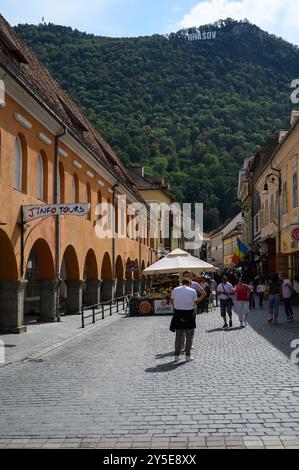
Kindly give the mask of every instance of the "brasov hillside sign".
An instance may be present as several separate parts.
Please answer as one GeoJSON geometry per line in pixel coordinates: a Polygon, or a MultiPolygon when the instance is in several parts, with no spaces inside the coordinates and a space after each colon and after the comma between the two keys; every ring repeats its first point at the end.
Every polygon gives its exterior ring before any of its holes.
{"type": "Polygon", "coordinates": [[[207,31],[199,30],[199,29],[192,32],[182,32],[175,34],[176,35],[170,34],[166,35],[166,38],[169,40],[174,37],[186,39],[189,41],[201,41],[212,40],[216,39],[217,35],[217,31],[216,30],[212,31],[207,31]]]}
{"type": "Polygon", "coordinates": [[[191,33],[187,33],[183,36],[189,41],[196,41],[209,40],[216,39],[217,33],[216,31],[207,31],[209,32],[203,31],[196,31],[198,32],[191,33]]]}
{"type": "Polygon", "coordinates": [[[79,203],[75,204],[66,204],[46,205],[48,204],[40,205],[26,205],[22,206],[23,214],[23,218],[24,222],[28,222],[35,219],[44,217],[55,216],[71,215],[76,216],[83,216],[89,213],[90,207],[89,203],[79,203]]]}

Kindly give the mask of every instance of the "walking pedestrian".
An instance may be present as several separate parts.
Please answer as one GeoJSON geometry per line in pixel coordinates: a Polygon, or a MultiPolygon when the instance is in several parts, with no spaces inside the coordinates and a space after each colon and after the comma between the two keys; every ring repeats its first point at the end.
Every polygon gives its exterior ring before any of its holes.
{"type": "Polygon", "coordinates": [[[187,362],[194,360],[191,356],[191,351],[195,329],[196,329],[196,317],[194,309],[198,301],[196,291],[190,287],[190,279],[183,278],[182,285],[176,288],[172,291],[171,300],[174,306],[174,313],[171,324],[170,329],[176,332],[175,347],[175,362],[179,361],[182,348],[185,337],[186,337],[186,343],[185,350],[187,362]]]}
{"type": "Polygon", "coordinates": [[[277,324],[278,323],[277,319],[278,319],[279,312],[280,292],[280,284],[279,277],[277,274],[273,274],[269,282],[269,295],[268,300],[269,298],[269,317],[268,322],[271,323],[277,324]]]}
{"type": "Polygon", "coordinates": [[[294,290],[292,284],[285,273],[281,275],[282,283],[282,294],[284,301],[285,312],[287,319],[288,322],[292,321],[293,319],[294,314],[292,308],[292,294],[294,290]]]}
{"type": "MultiPolygon", "coordinates": [[[[197,313],[197,314],[201,313],[205,313],[202,310],[204,303],[204,299],[206,298],[207,294],[206,292],[200,283],[193,279],[192,280],[192,275],[190,271],[185,271],[183,274],[183,278],[189,280],[189,287],[195,290],[197,294],[198,300],[197,307],[196,305],[197,313]]],[[[186,350],[185,345],[186,347],[186,336],[184,335],[182,346],[182,351],[186,350]]],[[[190,348],[193,349],[193,346],[190,348]]]]}
{"type": "Polygon", "coordinates": [[[255,287],[253,282],[251,280],[249,283],[250,294],[249,303],[249,307],[250,309],[255,308],[255,287]]]}
{"type": "Polygon", "coordinates": [[[224,323],[223,328],[226,329],[228,328],[227,319],[227,314],[229,318],[229,327],[233,327],[232,320],[232,309],[233,301],[231,297],[230,296],[234,293],[232,284],[228,282],[228,278],[225,276],[223,276],[222,281],[222,283],[218,285],[217,289],[218,297],[220,301],[220,304],[221,316],[223,319],[224,323]]]}
{"type": "MultiPolygon", "coordinates": [[[[192,277],[191,272],[187,271],[186,270],[183,274],[184,279],[188,279],[190,283],[189,287],[195,290],[197,294],[198,298],[197,313],[199,313],[199,309],[204,305],[203,301],[207,296],[207,294],[204,288],[200,283],[195,280],[192,279],[192,277]]],[[[203,313],[203,312],[204,311],[200,312],[203,313]]]]}
{"type": "Polygon", "coordinates": [[[236,299],[234,303],[234,309],[238,316],[239,316],[240,325],[241,329],[248,325],[247,321],[249,312],[249,307],[250,289],[248,285],[244,283],[242,278],[240,278],[238,283],[234,290],[236,294],[236,299]]]}
{"type": "Polygon", "coordinates": [[[263,308],[263,303],[265,295],[266,290],[266,286],[264,280],[260,279],[259,281],[256,289],[258,297],[259,297],[259,306],[262,310],[263,308]]]}

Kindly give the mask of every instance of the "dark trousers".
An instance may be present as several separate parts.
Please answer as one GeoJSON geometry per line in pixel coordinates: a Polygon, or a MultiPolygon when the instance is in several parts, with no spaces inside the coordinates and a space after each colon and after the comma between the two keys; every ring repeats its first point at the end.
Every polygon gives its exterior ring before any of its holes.
{"type": "Polygon", "coordinates": [[[259,294],[258,292],[259,302],[259,306],[262,307],[263,307],[264,296],[264,292],[260,292],[259,294]]]}
{"type": "Polygon", "coordinates": [[[195,330],[193,329],[176,329],[175,348],[175,355],[178,356],[180,355],[182,349],[184,344],[185,338],[186,336],[186,341],[185,350],[186,356],[190,356],[191,354],[191,349],[195,330]]]}
{"type": "Polygon", "coordinates": [[[220,305],[221,315],[225,321],[226,323],[226,314],[228,314],[229,318],[232,318],[232,306],[230,301],[228,300],[220,299],[220,305]]]}
{"type": "Polygon", "coordinates": [[[250,295],[249,304],[250,308],[255,308],[255,297],[253,292],[251,292],[250,295]]]}
{"type": "Polygon", "coordinates": [[[285,313],[287,317],[288,318],[293,317],[294,314],[293,313],[291,302],[292,299],[290,298],[285,298],[284,301],[285,313]]]}

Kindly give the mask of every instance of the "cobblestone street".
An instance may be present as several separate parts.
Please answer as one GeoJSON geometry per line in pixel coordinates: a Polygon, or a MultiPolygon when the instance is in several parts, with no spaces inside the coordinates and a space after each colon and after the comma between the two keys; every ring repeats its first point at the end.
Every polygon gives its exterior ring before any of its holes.
{"type": "Polygon", "coordinates": [[[282,312],[279,325],[268,325],[266,311],[255,311],[250,313],[250,325],[244,330],[239,330],[236,315],[233,329],[224,332],[218,310],[198,317],[193,355],[196,361],[186,364],[183,356],[178,364],[173,363],[174,334],[169,331],[170,317],[126,318],[122,317],[100,329],[96,329],[39,357],[0,368],[0,446],[66,446],[73,447],[111,444],[120,447],[163,445],[169,447],[195,444],[200,447],[210,446],[263,447],[299,446],[299,391],[298,366],[290,362],[291,340],[299,338],[298,313],[294,323],[286,323],[282,312]],[[23,438],[25,441],[9,441],[13,438],[23,438]]]}

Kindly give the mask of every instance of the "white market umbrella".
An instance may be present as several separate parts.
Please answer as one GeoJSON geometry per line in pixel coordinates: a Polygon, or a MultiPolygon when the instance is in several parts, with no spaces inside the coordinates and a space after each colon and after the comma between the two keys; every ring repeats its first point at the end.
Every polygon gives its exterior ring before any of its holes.
{"type": "Polygon", "coordinates": [[[194,273],[210,272],[214,272],[218,270],[218,268],[199,259],[180,249],[176,249],[155,263],[144,270],[142,274],[147,275],[169,273],[182,273],[185,271],[190,271],[194,273]]]}

